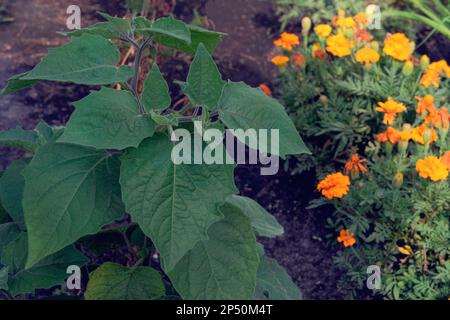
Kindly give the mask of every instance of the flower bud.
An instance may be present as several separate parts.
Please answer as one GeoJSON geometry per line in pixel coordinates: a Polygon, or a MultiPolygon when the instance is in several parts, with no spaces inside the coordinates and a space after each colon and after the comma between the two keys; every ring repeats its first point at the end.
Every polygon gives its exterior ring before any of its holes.
{"type": "Polygon", "coordinates": [[[321,95],[319,99],[320,103],[325,106],[327,106],[329,101],[328,97],[324,95],[321,95]]]}
{"type": "Polygon", "coordinates": [[[395,176],[394,177],[392,182],[394,187],[399,188],[403,185],[404,179],[404,174],[401,172],[397,172],[395,176]]]}
{"type": "Polygon", "coordinates": [[[308,17],[304,17],[301,22],[302,29],[302,33],[303,35],[307,35],[311,29],[312,22],[310,18],[308,17]]]}
{"type": "Polygon", "coordinates": [[[408,46],[408,48],[410,52],[411,55],[415,50],[416,46],[415,42],[411,41],[408,46]]]}
{"type": "Polygon", "coordinates": [[[413,73],[414,69],[414,65],[412,61],[406,61],[404,64],[402,71],[402,72],[405,76],[409,76],[413,73]]]}
{"type": "Polygon", "coordinates": [[[420,66],[423,70],[427,69],[430,63],[430,58],[426,55],[422,55],[421,59],[420,60],[420,66]]]}
{"type": "Polygon", "coordinates": [[[433,135],[433,131],[429,128],[427,128],[424,132],[423,134],[424,140],[425,145],[429,145],[429,144],[431,140],[433,135]]]}

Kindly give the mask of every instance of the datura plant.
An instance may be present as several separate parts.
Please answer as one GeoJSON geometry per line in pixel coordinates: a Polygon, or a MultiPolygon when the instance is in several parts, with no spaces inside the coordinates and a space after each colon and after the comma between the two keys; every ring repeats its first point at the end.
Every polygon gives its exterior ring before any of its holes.
{"type": "Polygon", "coordinates": [[[233,176],[234,164],[175,164],[171,159],[173,144],[171,136],[176,128],[195,131],[194,121],[201,120],[204,127],[223,129],[278,129],[281,145],[278,157],[308,152],[293,124],[281,105],[258,88],[223,80],[211,56],[222,35],[169,17],[151,21],[143,17],[135,17],[131,21],[102,14],[106,21],[65,34],[71,39],[68,44],[50,50],[47,56],[31,71],[12,77],[0,95],[8,94],[33,85],[42,80],[102,86],[74,104],[75,110],[66,127],[54,128],[40,122],[32,132],[19,129],[0,133],[0,144],[23,149],[29,157],[13,162],[0,178],[0,200],[3,208],[0,212],[0,289],[11,298],[43,288],[64,284],[69,266],[87,267],[90,272],[85,295],[86,299],[165,299],[169,297],[187,299],[301,299],[301,294],[284,269],[266,255],[256,236],[275,237],[283,234],[283,229],[272,216],[253,200],[238,195],[233,176]],[[194,55],[186,82],[180,84],[189,101],[182,109],[172,106],[168,85],[156,63],[160,45],[194,55]],[[97,237],[115,233],[121,235],[129,250],[126,254],[130,263],[119,264],[107,262],[99,266],[86,256],[83,249],[94,243],[94,251],[101,252],[100,246],[95,247],[97,237]],[[135,51],[134,67],[119,64],[119,48],[131,48],[135,51]],[[140,87],[142,58],[150,56],[155,62],[140,87]]]}

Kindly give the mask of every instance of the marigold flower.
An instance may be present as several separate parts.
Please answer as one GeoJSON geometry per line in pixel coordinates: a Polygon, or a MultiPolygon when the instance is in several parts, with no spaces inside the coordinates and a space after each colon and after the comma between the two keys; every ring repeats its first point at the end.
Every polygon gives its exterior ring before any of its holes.
{"type": "Polygon", "coordinates": [[[416,170],[419,174],[419,176],[425,179],[429,179],[435,182],[447,179],[449,172],[447,167],[441,160],[434,156],[430,156],[422,160],[417,161],[416,166],[416,170]]]}
{"type": "Polygon", "coordinates": [[[418,105],[416,111],[417,113],[422,115],[427,111],[431,113],[433,113],[437,112],[437,109],[434,104],[434,97],[431,95],[427,95],[423,97],[416,97],[416,98],[418,101],[418,105]]]}
{"type": "Polygon", "coordinates": [[[354,46],[354,42],[347,38],[346,38],[342,32],[340,32],[336,35],[334,35],[327,38],[327,45],[326,50],[331,53],[335,56],[340,57],[348,56],[351,55],[351,50],[354,46]]]}
{"type": "Polygon", "coordinates": [[[432,70],[442,74],[447,77],[450,77],[450,68],[445,60],[441,60],[436,62],[431,63],[428,67],[428,70],[432,70]]]}
{"type": "Polygon", "coordinates": [[[362,27],[367,25],[369,21],[369,19],[368,15],[364,12],[360,12],[353,18],[356,23],[357,23],[359,27],[362,27]]]}
{"type": "Polygon", "coordinates": [[[450,115],[448,110],[446,107],[442,107],[438,114],[439,118],[439,123],[437,127],[438,128],[449,128],[450,122],[450,115]]]}
{"type": "Polygon", "coordinates": [[[365,168],[362,164],[366,162],[366,159],[361,159],[358,154],[354,154],[348,161],[345,165],[344,170],[347,175],[351,174],[353,178],[354,177],[357,176],[359,172],[366,173],[367,171],[366,166],[365,168]]]}
{"type": "Polygon", "coordinates": [[[360,29],[357,29],[354,36],[356,40],[360,42],[361,43],[366,43],[371,41],[372,40],[372,36],[371,35],[368,31],[360,29]]]}
{"type": "Polygon", "coordinates": [[[337,198],[341,198],[347,194],[348,194],[350,185],[350,178],[347,176],[339,172],[340,173],[331,174],[327,176],[324,180],[320,181],[317,188],[320,193],[324,196],[329,199],[337,198]]]}
{"type": "Polygon", "coordinates": [[[272,94],[270,88],[265,84],[260,84],[259,88],[268,96],[271,96],[272,94]]]}
{"type": "Polygon", "coordinates": [[[284,67],[289,61],[289,57],[285,56],[276,56],[270,61],[279,67],[284,67]]]}
{"type": "Polygon", "coordinates": [[[431,132],[431,136],[428,142],[430,144],[438,140],[438,136],[435,130],[431,129],[425,124],[422,125],[418,127],[412,129],[412,140],[413,140],[417,143],[421,144],[425,144],[425,135],[427,131],[431,132]]]}
{"type": "Polygon", "coordinates": [[[319,37],[326,38],[329,36],[332,31],[332,27],[327,24],[320,24],[316,26],[315,26],[314,30],[315,32],[319,37]]]}
{"type": "Polygon", "coordinates": [[[357,28],[356,27],[356,23],[355,20],[351,17],[336,17],[338,18],[334,20],[334,24],[338,27],[353,29],[357,28]]]}
{"type": "Polygon", "coordinates": [[[440,157],[440,161],[446,166],[448,171],[450,171],[450,151],[446,151],[443,156],[440,157]]]}
{"type": "Polygon", "coordinates": [[[314,43],[312,47],[312,57],[315,58],[319,59],[326,60],[328,57],[326,53],[321,47],[319,43],[314,43]]]}
{"type": "Polygon", "coordinates": [[[424,86],[425,88],[429,88],[431,86],[435,86],[433,87],[439,88],[441,78],[439,75],[439,73],[433,70],[429,70],[427,69],[423,75],[420,80],[420,84],[424,86]]]}
{"type": "Polygon", "coordinates": [[[406,108],[404,104],[400,103],[397,102],[389,97],[387,101],[385,102],[378,102],[379,107],[376,107],[376,111],[380,112],[385,113],[383,123],[387,124],[388,125],[392,124],[395,120],[398,113],[400,113],[406,111],[406,108]]]}
{"type": "Polygon", "coordinates": [[[410,56],[412,52],[411,47],[412,42],[402,33],[396,33],[388,36],[384,41],[384,45],[383,52],[388,55],[400,61],[406,61],[410,56]]]}
{"type": "Polygon", "coordinates": [[[281,47],[289,51],[292,51],[293,47],[296,46],[300,45],[300,41],[298,36],[290,33],[284,32],[278,40],[274,41],[274,45],[280,47],[281,47]]]}
{"type": "Polygon", "coordinates": [[[298,67],[305,64],[306,60],[304,55],[299,52],[297,52],[292,55],[291,60],[292,65],[298,67]]]}
{"type": "Polygon", "coordinates": [[[388,127],[386,131],[383,133],[381,133],[376,136],[376,140],[381,143],[388,142],[392,143],[390,144],[395,144],[399,142],[400,140],[400,136],[399,132],[395,129],[391,127],[388,127]]]}
{"type": "Polygon", "coordinates": [[[350,234],[350,232],[347,228],[346,230],[342,230],[340,231],[340,235],[338,236],[337,241],[344,244],[344,247],[348,247],[352,246],[356,244],[356,239],[354,235],[355,234],[350,234]]]}
{"type": "Polygon", "coordinates": [[[378,62],[380,58],[380,56],[376,50],[369,48],[366,47],[361,49],[356,52],[356,60],[361,63],[368,64],[378,62]]]}

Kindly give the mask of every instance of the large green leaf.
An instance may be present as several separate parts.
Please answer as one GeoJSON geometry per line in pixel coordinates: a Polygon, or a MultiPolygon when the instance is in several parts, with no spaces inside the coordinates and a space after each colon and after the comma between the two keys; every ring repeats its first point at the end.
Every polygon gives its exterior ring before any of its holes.
{"type": "Polygon", "coordinates": [[[255,201],[249,198],[235,195],[230,195],[226,201],[226,205],[229,205],[237,209],[250,218],[253,227],[259,236],[268,237],[273,238],[282,235],[284,231],[283,227],[278,223],[276,219],[261,206],[255,201]]]}
{"type": "Polygon", "coordinates": [[[23,169],[28,165],[28,161],[24,160],[18,160],[13,162],[4,173],[0,179],[0,200],[3,206],[7,211],[14,221],[23,229],[25,229],[24,217],[23,213],[22,202],[24,186],[25,182],[23,177],[21,173],[23,169]]]}
{"type": "Polygon", "coordinates": [[[1,263],[9,267],[9,277],[8,282],[9,290],[14,296],[23,293],[32,293],[36,289],[42,289],[49,288],[53,286],[63,284],[64,279],[68,277],[67,268],[72,265],[82,266],[88,261],[82,254],[70,246],[44,259],[32,268],[26,270],[25,267],[28,250],[28,243],[27,234],[23,233],[21,237],[7,245],[1,256],[1,263]]]}
{"type": "Polygon", "coordinates": [[[141,114],[136,100],[130,92],[126,91],[120,91],[103,87],[100,91],[92,92],[90,95],[74,104],[76,109],[67,125],[66,129],[58,142],[69,143],[92,147],[99,149],[124,149],[130,147],[137,147],[144,139],[153,135],[155,127],[154,123],[150,116],[141,114]]]}
{"type": "Polygon", "coordinates": [[[212,54],[217,46],[221,41],[221,37],[225,34],[208,30],[194,25],[187,25],[191,33],[191,38],[192,42],[190,46],[180,46],[180,50],[191,53],[195,53],[200,43],[204,43],[203,44],[208,51],[208,52],[212,54]]]}
{"type": "Polygon", "coordinates": [[[103,226],[122,216],[123,212],[123,206],[120,199],[120,186],[118,182],[119,168],[119,163],[116,157],[107,152],[92,149],[73,145],[51,143],[40,148],[31,162],[22,173],[25,179],[25,185],[23,201],[24,214],[30,242],[27,268],[31,267],[44,258],[71,244],[83,236],[95,233],[103,226]]]}
{"type": "Polygon", "coordinates": [[[302,295],[300,291],[287,273],[284,268],[280,266],[276,260],[264,256],[261,260],[258,270],[257,277],[257,286],[255,294],[255,299],[267,300],[265,299],[274,300],[298,300],[302,299],[302,295]]]}
{"type": "Polygon", "coordinates": [[[152,110],[163,110],[169,107],[171,103],[171,98],[169,92],[169,87],[166,81],[161,73],[159,67],[155,62],[152,67],[149,73],[147,78],[144,83],[144,87],[142,95],[142,101],[147,112],[149,112],[152,110]]]}
{"type": "Polygon", "coordinates": [[[193,248],[198,241],[206,239],[209,226],[221,218],[216,213],[217,206],[225,200],[227,196],[236,192],[233,175],[234,165],[175,165],[171,158],[172,144],[168,137],[163,134],[158,134],[153,137],[144,141],[137,149],[130,149],[122,156],[121,177],[122,192],[127,211],[140,226],[146,235],[150,237],[161,254],[166,272],[171,270],[187,251],[193,248]]]}
{"type": "Polygon", "coordinates": [[[69,82],[80,84],[93,85],[109,84],[127,81],[133,74],[132,68],[128,66],[116,66],[120,58],[120,54],[117,48],[109,41],[101,36],[88,34],[84,34],[79,37],[72,38],[72,42],[61,47],[50,49],[48,55],[32,70],[26,75],[20,78],[23,80],[47,80],[69,82]]]}
{"type": "MultiPolygon", "coordinates": [[[[294,154],[309,153],[297,130],[282,106],[274,99],[266,95],[258,88],[253,88],[243,83],[237,83],[229,82],[224,88],[223,92],[219,105],[219,114],[221,119],[229,129],[253,129],[257,130],[262,129],[270,130],[272,129],[279,130],[279,153],[273,153],[284,158],[288,155],[294,154]]],[[[270,153],[272,146],[268,137],[268,146],[259,146],[259,150],[264,153],[270,153]]],[[[240,141],[246,144],[247,141],[240,141]]]]}
{"type": "Polygon", "coordinates": [[[160,274],[152,268],[148,267],[139,267],[129,268],[113,263],[107,262],[90,274],[90,278],[85,295],[86,300],[153,300],[161,297],[165,295],[165,288],[160,274]]]}
{"type": "Polygon", "coordinates": [[[101,36],[108,39],[115,39],[120,37],[120,34],[114,27],[110,22],[101,22],[94,24],[86,28],[80,29],[65,33],[62,34],[73,37],[78,37],[86,34],[97,35],[101,36]]]}
{"type": "Polygon", "coordinates": [[[256,285],[256,274],[259,262],[256,240],[248,218],[235,210],[226,209],[223,213],[225,214],[225,219],[211,226],[209,230],[209,240],[200,241],[192,250],[188,252],[169,275],[174,286],[184,299],[231,299],[235,300],[252,299],[256,285]]]}
{"type": "Polygon", "coordinates": [[[14,147],[22,149],[26,151],[33,152],[39,147],[38,134],[34,131],[27,131],[20,128],[17,128],[12,130],[0,132],[0,145],[11,147],[14,147]]]}
{"type": "Polygon", "coordinates": [[[11,242],[19,238],[21,234],[21,231],[19,227],[16,223],[10,222],[9,223],[1,224],[0,227],[0,255],[5,247],[11,242]]]}
{"type": "Polygon", "coordinates": [[[209,109],[215,109],[217,106],[225,83],[222,79],[221,75],[213,59],[202,43],[198,47],[196,54],[190,68],[186,84],[183,89],[184,93],[190,98],[191,102],[195,105],[206,107],[209,109]]]}
{"type": "Polygon", "coordinates": [[[120,34],[126,34],[131,31],[131,28],[130,21],[126,19],[111,16],[105,13],[99,12],[100,15],[107,20],[116,31],[120,34]]]}
{"type": "Polygon", "coordinates": [[[180,41],[185,44],[190,45],[191,43],[191,34],[189,29],[184,22],[178,20],[171,17],[164,17],[152,22],[142,17],[135,18],[136,27],[136,31],[140,33],[150,37],[156,42],[165,45],[169,47],[176,47],[180,41]]]}
{"type": "Polygon", "coordinates": [[[36,84],[39,80],[22,80],[21,78],[26,75],[27,75],[27,73],[23,73],[14,76],[9,79],[5,88],[0,91],[0,97],[3,96],[13,93],[32,86],[36,84]]]}

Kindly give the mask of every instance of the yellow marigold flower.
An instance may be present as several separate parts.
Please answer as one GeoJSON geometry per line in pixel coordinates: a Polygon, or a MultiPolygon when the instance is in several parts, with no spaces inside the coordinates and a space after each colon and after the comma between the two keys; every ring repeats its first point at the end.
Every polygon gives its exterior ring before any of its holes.
{"type": "Polygon", "coordinates": [[[346,230],[342,230],[340,231],[340,235],[338,236],[337,241],[344,244],[344,247],[348,247],[352,246],[356,244],[356,239],[354,235],[355,234],[350,234],[350,232],[347,228],[346,230]]]}
{"type": "Polygon", "coordinates": [[[281,47],[289,51],[292,51],[293,47],[296,46],[300,45],[300,41],[298,36],[290,33],[284,32],[278,40],[274,41],[274,45],[280,47],[281,47]]]}
{"type": "Polygon", "coordinates": [[[450,68],[445,60],[441,60],[436,62],[431,63],[428,67],[429,70],[432,70],[442,74],[447,77],[450,77],[450,68]]]}
{"type": "Polygon", "coordinates": [[[376,50],[369,48],[366,47],[361,49],[356,52],[356,60],[361,63],[368,64],[378,62],[380,58],[380,56],[376,50]]]}
{"type": "Polygon", "coordinates": [[[260,84],[259,88],[268,96],[271,96],[272,94],[270,88],[265,84],[260,84]]]}
{"type": "Polygon", "coordinates": [[[351,55],[351,50],[354,46],[354,42],[347,38],[346,38],[342,32],[340,32],[336,35],[334,35],[327,38],[327,45],[326,50],[335,56],[339,57],[343,57],[351,55]]]}
{"type": "Polygon", "coordinates": [[[401,141],[405,142],[409,142],[412,138],[412,130],[403,130],[398,132],[400,140],[401,141]]]}
{"type": "Polygon", "coordinates": [[[332,31],[332,27],[327,24],[318,24],[314,29],[315,32],[319,37],[326,38],[329,36],[332,31]]]}
{"type": "Polygon", "coordinates": [[[446,151],[442,157],[440,157],[440,161],[446,166],[448,171],[450,171],[450,151],[446,151]]]}
{"type": "Polygon", "coordinates": [[[426,95],[423,97],[415,97],[418,101],[418,105],[416,111],[417,113],[422,115],[426,112],[432,113],[437,112],[437,109],[434,104],[434,97],[431,95],[426,95]]]}
{"type": "Polygon", "coordinates": [[[360,158],[358,154],[354,154],[348,161],[345,165],[344,170],[347,175],[351,174],[353,178],[354,177],[357,176],[361,171],[363,174],[367,172],[367,168],[362,165],[366,162],[366,159],[364,159],[360,158]]]}
{"type": "Polygon", "coordinates": [[[425,135],[427,131],[431,132],[431,136],[429,139],[428,143],[430,144],[438,140],[438,136],[435,130],[431,129],[425,124],[422,125],[418,127],[412,129],[412,140],[413,140],[417,143],[421,144],[425,144],[425,135]]]}
{"type": "Polygon", "coordinates": [[[329,199],[337,198],[341,198],[347,194],[348,194],[350,185],[350,178],[347,176],[339,172],[340,173],[331,174],[327,176],[324,180],[320,181],[317,188],[320,193],[324,196],[329,199]]]}
{"type": "Polygon", "coordinates": [[[400,140],[400,136],[399,132],[395,129],[391,127],[388,127],[386,131],[386,132],[378,134],[376,137],[376,140],[381,143],[388,142],[392,143],[390,144],[395,144],[399,142],[400,140]]]}
{"type": "Polygon", "coordinates": [[[356,27],[356,24],[355,20],[351,17],[338,17],[335,21],[335,25],[338,27],[353,29],[357,28],[356,27]]]}
{"type": "Polygon", "coordinates": [[[406,61],[410,56],[412,52],[411,49],[411,41],[402,33],[396,33],[389,36],[385,39],[384,44],[383,52],[388,55],[400,61],[406,61]]]}
{"type": "Polygon", "coordinates": [[[379,105],[375,110],[379,112],[385,113],[383,123],[387,124],[388,125],[392,124],[395,120],[397,114],[406,111],[406,108],[404,104],[400,103],[397,102],[389,97],[387,101],[385,102],[379,102],[378,105],[379,105]]]}
{"type": "Polygon", "coordinates": [[[449,172],[445,164],[441,160],[434,156],[430,156],[422,160],[417,161],[416,166],[416,170],[419,174],[419,176],[425,179],[429,179],[435,182],[447,179],[449,172]]]}
{"type": "Polygon", "coordinates": [[[279,67],[284,67],[289,61],[289,57],[285,56],[276,56],[270,61],[279,67]]]}

